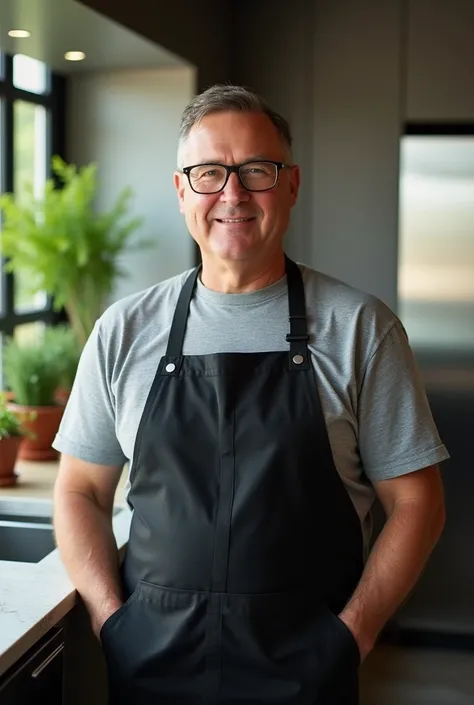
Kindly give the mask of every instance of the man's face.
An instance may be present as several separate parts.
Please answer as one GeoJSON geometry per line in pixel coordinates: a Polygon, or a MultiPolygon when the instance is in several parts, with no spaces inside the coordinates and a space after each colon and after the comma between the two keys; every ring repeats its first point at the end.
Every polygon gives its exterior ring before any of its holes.
{"type": "MultiPolygon", "coordinates": [[[[175,181],[181,211],[185,216],[187,227],[199,246],[203,255],[225,260],[242,260],[274,254],[281,251],[283,238],[287,229],[291,210],[296,201],[299,183],[299,171],[297,167],[280,170],[277,184],[273,189],[262,192],[250,192],[243,187],[236,173],[231,173],[224,189],[216,194],[197,194],[191,188],[186,175],[176,172],[175,181]],[[228,222],[239,220],[245,218],[244,222],[228,222]]],[[[216,112],[209,115],[192,128],[181,150],[181,167],[215,162],[230,166],[250,161],[267,160],[288,163],[288,153],[276,128],[266,115],[259,113],[216,112]]]]}

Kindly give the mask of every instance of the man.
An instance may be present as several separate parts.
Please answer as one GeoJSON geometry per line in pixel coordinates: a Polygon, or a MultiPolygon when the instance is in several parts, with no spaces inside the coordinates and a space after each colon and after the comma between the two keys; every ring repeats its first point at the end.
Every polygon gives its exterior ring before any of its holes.
{"type": "Polygon", "coordinates": [[[202,266],[113,304],[102,316],[84,350],[76,380],[55,446],[63,454],[55,492],[55,528],[63,560],[87,607],[108,663],[111,704],[172,705],[356,705],[358,666],[372,648],[381,629],[415,584],[443,527],[444,509],[438,463],[449,456],[438,436],[401,322],[379,300],[286,258],[282,243],[301,178],[291,158],[291,139],[287,123],[254,94],[235,86],[216,86],[196,97],[183,114],[175,183],[181,211],[202,255],[202,266]],[[111,526],[114,493],[125,461],[130,461],[128,501],[134,512],[125,563],[119,568],[111,526]],[[369,509],[377,493],[388,519],[374,548],[367,557],[369,509]]]}

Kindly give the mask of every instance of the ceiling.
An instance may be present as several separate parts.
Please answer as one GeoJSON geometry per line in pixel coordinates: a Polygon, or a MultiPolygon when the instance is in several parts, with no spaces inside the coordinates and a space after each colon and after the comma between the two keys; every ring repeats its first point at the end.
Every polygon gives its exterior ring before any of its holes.
{"type": "Polygon", "coordinates": [[[9,54],[25,54],[45,62],[56,72],[67,75],[79,72],[114,69],[172,67],[186,64],[184,60],[161,47],[90,9],[71,0],[0,0],[0,50],[9,54]],[[64,59],[65,51],[78,50],[86,52],[86,60],[78,62],[71,62],[64,59]],[[28,39],[13,39],[8,36],[9,29],[27,29],[33,34],[28,39]]]}

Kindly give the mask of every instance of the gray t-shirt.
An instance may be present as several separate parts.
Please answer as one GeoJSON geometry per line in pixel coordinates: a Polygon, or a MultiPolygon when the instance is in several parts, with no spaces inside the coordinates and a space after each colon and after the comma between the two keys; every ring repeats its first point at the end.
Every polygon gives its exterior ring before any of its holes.
{"type": "MultiPolygon", "coordinates": [[[[416,364],[401,322],[380,300],[300,264],[304,282],[310,335],[310,346],[323,411],[336,467],[352,499],[362,523],[366,525],[374,495],[373,482],[405,474],[444,460],[449,456],[437,433],[416,364]]],[[[165,353],[172,318],[180,290],[189,271],[113,303],[100,318],[84,349],[73,388],[54,446],[59,451],[90,462],[107,465],[133,464],[134,443],[141,415],[160,359],[165,353]]],[[[264,289],[246,294],[226,294],[209,290],[199,281],[191,304],[183,353],[197,355],[231,352],[279,351],[289,349],[285,337],[289,329],[286,277],[264,289]]]]}

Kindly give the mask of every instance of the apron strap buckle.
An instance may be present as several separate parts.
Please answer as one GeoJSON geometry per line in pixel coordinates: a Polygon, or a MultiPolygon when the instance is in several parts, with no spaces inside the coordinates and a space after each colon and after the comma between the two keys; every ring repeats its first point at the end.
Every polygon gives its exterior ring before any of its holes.
{"type": "Polygon", "coordinates": [[[309,340],[309,335],[305,334],[301,335],[295,334],[290,333],[286,335],[286,341],[291,343],[292,342],[308,342],[309,340]]]}

